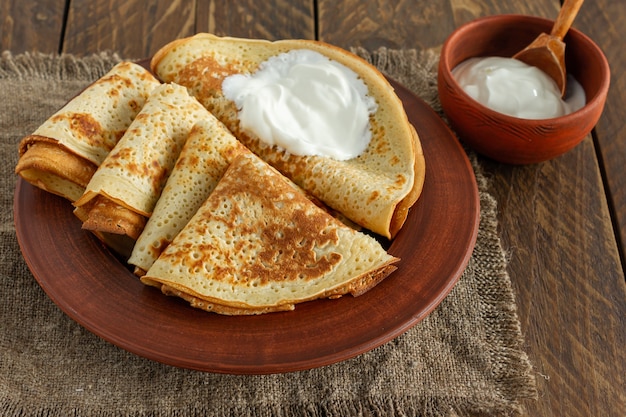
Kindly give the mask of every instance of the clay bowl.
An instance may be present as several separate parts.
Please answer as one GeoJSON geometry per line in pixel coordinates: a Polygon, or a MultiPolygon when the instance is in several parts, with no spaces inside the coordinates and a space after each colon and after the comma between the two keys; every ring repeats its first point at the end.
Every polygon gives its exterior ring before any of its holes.
{"type": "Polygon", "coordinates": [[[451,71],[456,65],[471,57],[495,56],[510,57],[534,40],[541,32],[550,33],[554,21],[536,17],[519,15],[498,15],[478,19],[460,27],[449,36],[442,48],[438,70],[438,90],[442,107],[451,125],[461,139],[479,153],[501,162],[513,164],[525,164],[536,163],[555,158],[576,146],[588,135],[596,124],[604,108],[610,81],[609,65],[602,51],[592,40],[576,29],[570,29],[564,40],[566,44],[566,70],[582,85],[586,95],[586,105],[581,109],[566,116],[540,120],[522,119],[502,114],[481,105],[464,92],[452,76],[451,71]]]}

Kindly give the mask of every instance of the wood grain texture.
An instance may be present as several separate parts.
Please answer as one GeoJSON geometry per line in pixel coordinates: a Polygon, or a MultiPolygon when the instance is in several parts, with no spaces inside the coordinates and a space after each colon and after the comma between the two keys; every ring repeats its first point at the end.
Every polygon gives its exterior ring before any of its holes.
{"type": "Polygon", "coordinates": [[[315,38],[313,0],[260,2],[250,1],[224,2],[213,0],[176,1],[168,2],[163,1],[151,2],[148,6],[144,1],[132,0],[115,0],[104,2],[95,2],[87,0],[76,0],[70,2],[67,27],[63,51],[80,55],[87,44],[92,51],[112,50],[127,58],[140,58],[150,56],[165,44],[175,39],[207,31],[223,36],[231,36],[272,39],[289,38],[315,38]]]}
{"type": "Polygon", "coordinates": [[[624,291],[624,277],[614,239],[606,201],[603,197],[601,176],[593,157],[594,149],[590,137],[575,149],[553,161],[524,167],[513,167],[492,163],[488,165],[493,184],[492,189],[499,203],[499,219],[503,242],[510,255],[509,272],[517,294],[519,314],[528,345],[529,354],[536,369],[540,401],[527,403],[529,415],[554,416],[624,416],[624,374],[626,331],[622,320],[626,312],[626,295],[624,291]]]}
{"type": "Polygon", "coordinates": [[[197,32],[209,32],[221,36],[227,36],[274,40],[287,38],[310,39],[315,39],[315,13],[313,0],[299,0],[293,1],[285,0],[259,1],[249,0],[245,1],[229,2],[217,0],[198,0],[197,15],[197,32]]]}
{"type": "Polygon", "coordinates": [[[454,28],[450,18],[451,12],[449,2],[406,1],[342,1],[323,0],[318,1],[319,9],[319,39],[341,47],[360,46],[372,50],[382,46],[390,48],[427,48],[441,44],[454,28]]]}
{"type": "Polygon", "coordinates": [[[505,2],[497,0],[483,0],[479,1],[465,0],[449,0],[452,10],[455,23],[457,26],[470,21],[478,17],[499,14],[520,14],[543,17],[551,19],[555,19],[558,14],[560,5],[558,0],[538,0],[522,2],[505,2]]]}
{"type": "Polygon", "coordinates": [[[3,0],[0,4],[0,50],[9,50],[14,53],[38,51],[48,53],[57,52],[62,38],[62,29],[64,14],[64,2],[54,1],[43,1],[3,0]]]}
{"type": "Polygon", "coordinates": [[[604,112],[596,128],[596,133],[595,137],[601,165],[609,192],[609,202],[618,231],[617,236],[621,255],[622,263],[626,262],[626,177],[625,173],[626,161],[626,56],[624,45],[626,37],[626,1],[597,0],[592,2],[585,2],[580,11],[574,25],[590,37],[603,49],[612,70],[611,79],[611,84],[604,112]]]}
{"type": "Polygon", "coordinates": [[[346,48],[352,46],[361,46],[371,50],[381,47],[396,48],[414,48],[421,49],[439,46],[456,27],[478,17],[496,14],[514,13],[556,17],[558,10],[558,2],[548,0],[540,0],[529,2],[474,1],[466,0],[426,1],[420,0],[398,1],[375,0],[371,1],[345,1],[319,0],[318,4],[319,10],[319,39],[346,48]]]}
{"type": "Polygon", "coordinates": [[[118,0],[104,1],[76,0],[70,2],[63,52],[75,54],[79,56],[91,52],[107,50],[114,51],[126,58],[135,59],[149,56],[166,43],[173,39],[194,34],[196,1],[145,2],[134,0],[118,0]]]}

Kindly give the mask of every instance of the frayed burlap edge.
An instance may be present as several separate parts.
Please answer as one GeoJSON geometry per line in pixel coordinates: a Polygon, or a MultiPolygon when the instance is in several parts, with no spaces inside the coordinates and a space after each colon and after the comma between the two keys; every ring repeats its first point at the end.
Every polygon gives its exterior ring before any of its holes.
{"type": "Polygon", "coordinates": [[[117,54],[110,52],[103,52],[79,58],[69,54],[46,54],[37,52],[14,55],[9,51],[3,51],[0,57],[0,78],[36,78],[58,80],[92,81],[102,76],[116,64],[122,60],[117,54]]]}
{"type": "MultiPolygon", "coordinates": [[[[253,416],[258,417],[321,417],[342,416],[349,417],[356,416],[381,417],[512,417],[520,414],[509,407],[501,406],[494,406],[487,408],[464,407],[460,409],[454,406],[447,406],[448,401],[440,401],[436,399],[429,402],[418,403],[412,398],[376,400],[365,398],[357,402],[353,401],[335,401],[324,404],[276,404],[242,410],[226,410],[222,413],[210,415],[215,417],[253,416]]],[[[206,410],[201,407],[191,406],[173,411],[124,411],[118,410],[96,411],[86,411],[80,408],[28,408],[28,414],[24,414],[23,408],[8,404],[6,408],[2,408],[3,416],[56,417],[78,416],[101,417],[173,417],[202,416],[206,415],[206,410]]]]}

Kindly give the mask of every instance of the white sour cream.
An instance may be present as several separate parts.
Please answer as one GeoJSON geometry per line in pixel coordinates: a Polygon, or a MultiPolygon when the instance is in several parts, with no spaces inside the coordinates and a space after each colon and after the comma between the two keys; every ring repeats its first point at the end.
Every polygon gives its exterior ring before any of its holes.
{"type": "Polygon", "coordinates": [[[558,117],[571,113],[583,107],[586,99],[584,89],[573,77],[568,76],[567,83],[567,91],[563,99],[556,84],[546,73],[539,69],[512,58],[497,57],[469,58],[453,69],[452,74],[466,93],[480,103],[498,112],[519,118],[532,119],[544,119],[558,117]]]}
{"type": "Polygon", "coordinates": [[[233,101],[237,108],[241,128],[248,133],[252,133],[269,145],[276,145],[292,154],[325,156],[340,160],[347,160],[358,156],[366,149],[371,139],[369,115],[376,111],[377,106],[375,100],[369,96],[367,87],[353,70],[312,50],[300,49],[274,56],[262,63],[255,73],[247,75],[236,74],[223,80],[222,89],[226,98],[233,101]]]}

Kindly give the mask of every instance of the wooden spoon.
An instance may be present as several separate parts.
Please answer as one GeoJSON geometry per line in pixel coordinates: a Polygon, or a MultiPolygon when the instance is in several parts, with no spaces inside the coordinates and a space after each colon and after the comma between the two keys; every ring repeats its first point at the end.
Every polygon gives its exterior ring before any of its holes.
{"type": "Polygon", "coordinates": [[[565,44],[562,40],[568,31],[574,20],[584,0],[565,0],[550,34],[542,33],[529,45],[524,49],[512,57],[533,66],[537,67],[554,79],[562,95],[565,93],[567,76],[564,57],[565,53],[565,44]]]}

